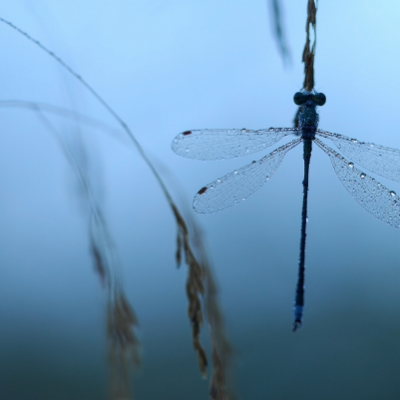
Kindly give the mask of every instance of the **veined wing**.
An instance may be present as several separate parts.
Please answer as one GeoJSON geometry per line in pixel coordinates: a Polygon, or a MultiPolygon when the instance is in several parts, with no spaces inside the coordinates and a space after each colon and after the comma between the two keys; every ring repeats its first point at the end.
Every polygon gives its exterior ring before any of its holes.
{"type": "Polygon", "coordinates": [[[353,163],[349,162],[336,152],[317,138],[313,141],[329,156],[336,173],[342,183],[354,199],[369,212],[376,217],[391,226],[398,228],[400,227],[400,198],[395,192],[388,189],[383,185],[374,179],[355,167],[353,163]]]}
{"type": "Polygon", "coordinates": [[[284,137],[291,134],[299,134],[298,128],[270,128],[268,129],[255,130],[241,129],[210,129],[186,131],[176,136],[172,144],[172,149],[179,155],[188,158],[203,160],[216,160],[233,158],[249,154],[263,150],[277,142],[284,137]]]}
{"type": "Polygon", "coordinates": [[[381,176],[395,181],[400,182],[400,150],[371,143],[362,142],[339,134],[328,132],[318,129],[317,134],[323,138],[331,140],[342,153],[352,162],[361,166],[371,172],[381,176]]]}
{"type": "Polygon", "coordinates": [[[255,161],[218,179],[199,190],[193,201],[193,207],[196,212],[203,213],[211,213],[219,211],[232,206],[241,202],[253,193],[269,180],[279,166],[286,153],[300,143],[302,139],[299,138],[280,147],[258,161],[255,161]]]}

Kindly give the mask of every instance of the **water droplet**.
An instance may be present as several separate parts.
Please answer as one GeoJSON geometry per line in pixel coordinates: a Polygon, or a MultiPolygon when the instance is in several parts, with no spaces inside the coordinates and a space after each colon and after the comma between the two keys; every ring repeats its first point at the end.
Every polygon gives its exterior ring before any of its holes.
{"type": "Polygon", "coordinates": [[[252,164],[256,164],[256,161],[254,160],[253,159],[252,164]]]}
{"type": "Polygon", "coordinates": [[[216,183],[217,181],[217,183],[221,183],[221,179],[217,179],[216,183]]]}
{"type": "Polygon", "coordinates": [[[267,174],[266,178],[267,182],[269,180],[269,176],[267,174]]]}
{"type": "Polygon", "coordinates": [[[358,140],[356,139],[351,139],[352,143],[358,143],[358,140]]]}
{"type": "Polygon", "coordinates": [[[360,176],[363,180],[364,179],[366,175],[365,173],[361,173],[360,176]]]}
{"type": "Polygon", "coordinates": [[[354,163],[353,162],[349,162],[348,164],[349,168],[353,168],[354,167],[354,163]]]}
{"type": "Polygon", "coordinates": [[[237,175],[238,173],[238,171],[236,170],[232,172],[234,173],[232,174],[237,175]]]}
{"type": "Polygon", "coordinates": [[[268,129],[269,132],[275,131],[275,129],[271,127],[271,128],[268,129]]]}
{"type": "Polygon", "coordinates": [[[248,132],[246,128],[243,128],[241,131],[241,133],[247,133],[248,132]]]}
{"type": "Polygon", "coordinates": [[[396,196],[396,192],[394,191],[390,191],[390,196],[392,197],[396,196]]]}

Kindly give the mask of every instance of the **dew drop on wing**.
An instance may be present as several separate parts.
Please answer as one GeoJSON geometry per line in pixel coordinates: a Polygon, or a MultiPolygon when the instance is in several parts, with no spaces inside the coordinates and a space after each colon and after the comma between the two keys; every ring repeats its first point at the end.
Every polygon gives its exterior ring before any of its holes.
{"type": "Polygon", "coordinates": [[[366,175],[365,173],[361,173],[360,176],[363,180],[364,179],[366,175]]]}
{"type": "Polygon", "coordinates": [[[353,162],[349,162],[348,164],[349,168],[353,168],[354,167],[354,163],[353,162]]]}
{"type": "Polygon", "coordinates": [[[395,197],[396,196],[396,192],[392,190],[391,192],[390,190],[390,195],[391,197],[395,197]]]}

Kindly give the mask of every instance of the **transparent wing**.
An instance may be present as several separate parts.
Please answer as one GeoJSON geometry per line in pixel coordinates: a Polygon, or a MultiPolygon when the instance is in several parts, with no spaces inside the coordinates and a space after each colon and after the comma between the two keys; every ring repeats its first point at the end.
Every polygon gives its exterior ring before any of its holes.
{"type": "Polygon", "coordinates": [[[392,226],[398,228],[400,227],[400,197],[393,191],[391,191],[373,178],[356,168],[352,162],[349,162],[339,154],[316,138],[315,143],[329,156],[336,173],[342,183],[354,199],[375,217],[392,226]]]}
{"type": "Polygon", "coordinates": [[[371,143],[362,142],[342,135],[325,131],[318,129],[317,134],[323,138],[331,140],[342,153],[352,162],[361,166],[371,172],[381,176],[395,181],[400,182],[400,150],[371,143]]]}
{"type": "Polygon", "coordinates": [[[275,150],[261,159],[232,172],[200,189],[194,198],[193,205],[194,210],[199,213],[211,213],[219,211],[232,206],[241,202],[253,193],[269,180],[279,166],[286,153],[300,143],[302,139],[297,139],[275,150]]]}
{"type": "Polygon", "coordinates": [[[226,129],[194,130],[184,132],[176,136],[172,143],[172,149],[179,155],[188,158],[202,160],[216,160],[233,158],[249,154],[263,150],[277,142],[284,137],[291,134],[299,135],[300,131],[296,128],[271,128],[267,129],[255,130],[240,129],[226,129]]]}

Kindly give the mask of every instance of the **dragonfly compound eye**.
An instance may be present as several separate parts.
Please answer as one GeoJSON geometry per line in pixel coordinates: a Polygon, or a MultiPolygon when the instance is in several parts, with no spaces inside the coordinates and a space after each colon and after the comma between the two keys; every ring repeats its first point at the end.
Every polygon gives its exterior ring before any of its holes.
{"type": "Polygon", "coordinates": [[[297,105],[301,105],[305,103],[308,99],[308,96],[300,92],[296,92],[293,99],[295,104],[297,105]]]}
{"type": "Polygon", "coordinates": [[[316,103],[315,104],[319,106],[323,106],[325,104],[326,100],[326,96],[322,93],[316,93],[316,94],[312,96],[312,100],[316,103]]]}

